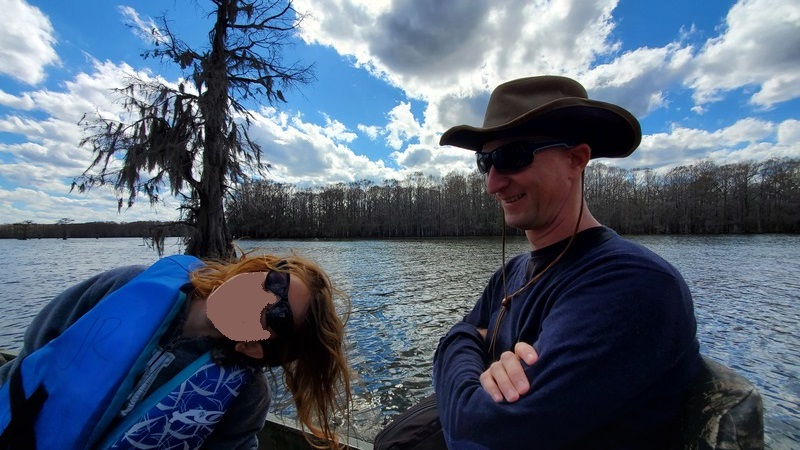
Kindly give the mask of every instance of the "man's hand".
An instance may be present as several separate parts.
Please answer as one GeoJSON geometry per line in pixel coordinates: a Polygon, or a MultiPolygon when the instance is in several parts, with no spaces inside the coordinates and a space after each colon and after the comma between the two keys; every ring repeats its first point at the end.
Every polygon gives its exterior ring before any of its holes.
{"type": "Polygon", "coordinates": [[[522,366],[521,360],[529,366],[534,364],[538,360],[538,355],[532,346],[524,342],[520,342],[515,345],[514,352],[508,351],[501,354],[499,361],[492,363],[488,369],[480,375],[481,386],[487,391],[496,402],[505,400],[510,403],[516,401],[530,389],[530,384],[522,366]]]}

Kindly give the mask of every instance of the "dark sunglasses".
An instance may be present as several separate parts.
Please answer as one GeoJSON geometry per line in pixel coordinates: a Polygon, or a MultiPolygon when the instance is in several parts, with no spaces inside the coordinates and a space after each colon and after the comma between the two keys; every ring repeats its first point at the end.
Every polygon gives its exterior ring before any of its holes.
{"type": "MultiPolygon", "coordinates": [[[[268,272],[262,285],[263,290],[274,294],[279,298],[278,302],[268,305],[262,310],[261,317],[261,324],[263,329],[271,328],[279,337],[289,337],[294,329],[293,317],[288,298],[288,291],[290,280],[290,274],[287,272],[281,272],[277,270],[272,270],[268,272]]],[[[287,266],[286,261],[281,261],[276,265],[275,269],[281,269],[287,266]]]]}
{"type": "Polygon", "coordinates": [[[492,166],[499,172],[512,172],[520,170],[532,164],[536,152],[554,147],[571,148],[573,145],[561,141],[541,142],[518,141],[505,144],[488,153],[476,152],[478,170],[483,174],[488,174],[492,166]]]}

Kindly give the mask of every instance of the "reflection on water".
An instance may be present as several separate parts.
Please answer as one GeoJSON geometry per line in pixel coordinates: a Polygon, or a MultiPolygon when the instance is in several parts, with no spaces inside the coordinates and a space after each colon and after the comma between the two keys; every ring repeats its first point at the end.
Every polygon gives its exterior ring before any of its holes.
{"type": "MultiPolygon", "coordinates": [[[[353,309],[348,326],[350,357],[359,377],[355,412],[356,432],[369,440],[386,422],[431,391],[431,359],[440,337],[472,307],[491,273],[500,265],[500,238],[346,241],[241,241],[240,246],[281,254],[292,251],[318,261],[330,274],[335,284],[350,295],[353,309]]],[[[800,341],[798,300],[800,264],[796,257],[800,248],[800,237],[792,236],[640,236],[631,237],[662,255],[682,272],[694,294],[702,352],[732,367],[755,383],[764,397],[767,449],[796,448],[800,439],[800,341]]],[[[24,329],[41,306],[64,288],[105,268],[134,263],[151,264],[157,256],[137,239],[0,241],[0,249],[5,257],[0,261],[0,347],[18,347],[24,329]]],[[[512,238],[507,255],[528,251],[527,242],[522,238],[512,238]]],[[[181,251],[174,243],[171,251],[181,251]]]]}
{"type": "Polygon", "coordinates": [[[778,449],[798,448],[800,444],[800,314],[800,261],[797,257],[800,249],[800,236],[753,236],[671,237],[636,237],[638,241],[664,256],[681,271],[689,284],[694,297],[701,351],[735,369],[757,385],[764,400],[767,448],[778,449]]]}
{"type": "MultiPolygon", "coordinates": [[[[144,244],[141,238],[119,239],[56,239],[0,240],[0,316],[0,347],[15,349],[21,345],[22,333],[41,307],[66,288],[95,274],[113,267],[134,264],[151,264],[158,259],[157,254],[144,244]]],[[[176,239],[165,247],[165,251],[180,252],[176,239]]]]}

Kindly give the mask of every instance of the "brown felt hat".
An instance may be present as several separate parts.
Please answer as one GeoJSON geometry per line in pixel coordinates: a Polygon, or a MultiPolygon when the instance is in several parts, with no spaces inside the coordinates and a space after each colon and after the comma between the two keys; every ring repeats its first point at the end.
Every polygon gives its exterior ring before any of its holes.
{"type": "Polygon", "coordinates": [[[492,93],[486,110],[483,127],[461,125],[448,129],[440,138],[440,145],[450,145],[477,151],[488,141],[526,135],[538,135],[564,139],[573,143],[586,143],[592,148],[592,158],[606,157],[619,158],[628,156],[637,148],[641,140],[641,128],[637,119],[625,109],[612,104],[589,99],[584,87],[573,79],[557,76],[539,76],[514,80],[498,85],[492,93]]]}

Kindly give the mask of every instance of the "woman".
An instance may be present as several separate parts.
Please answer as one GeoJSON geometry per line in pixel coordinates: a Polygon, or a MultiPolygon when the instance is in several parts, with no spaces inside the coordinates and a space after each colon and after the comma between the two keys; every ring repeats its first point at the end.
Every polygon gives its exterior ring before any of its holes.
{"type": "Polygon", "coordinates": [[[98,275],[62,292],[36,316],[26,333],[23,347],[15,363],[0,367],[0,448],[28,448],[34,440],[37,448],[164,448],[177,443],[203,449],[256,449],[256,433],[262,428],[271,399],[264,371],[265,367],[281,366],[301,424],[333,449],[336,439],[329,425],[333,416],[346,410],[350,397],[349,374],[343,350],[344,325],[334,309],[337,293],[326,274],[315,263],[296,256],[283,259],[266,255],[245,255],[235,260],[202,262],[190,256],[167,256],[148,268],[137,266],[119,268],[98,275]]]}

